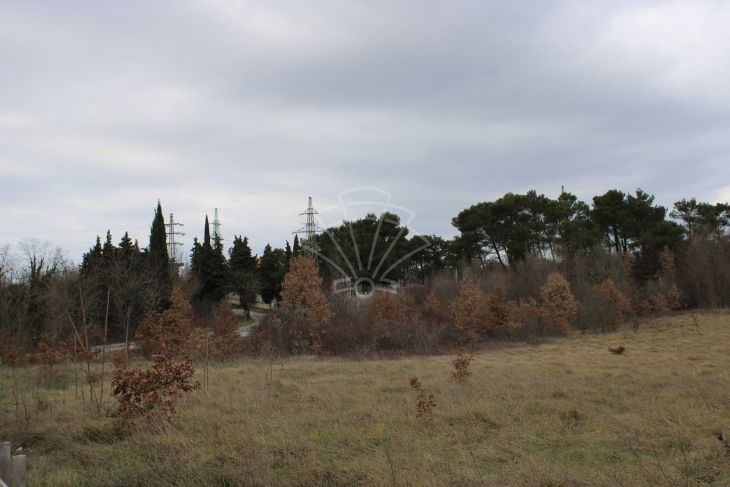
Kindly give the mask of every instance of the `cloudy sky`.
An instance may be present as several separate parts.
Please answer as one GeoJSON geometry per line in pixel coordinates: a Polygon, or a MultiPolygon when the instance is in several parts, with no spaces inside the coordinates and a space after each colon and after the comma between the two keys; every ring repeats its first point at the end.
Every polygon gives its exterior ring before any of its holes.
{"type": "Polygon", "coordinates": [[[391,203],[413,210],[412,226],[420,232],[453,235],[450,219],[472,203],[534,188],[554,197],[562,185],[584,199],[613,187],[629,191],[641,186],[665,205],[689,195],[709,201],[730,200],[730,2],[692,1],[383,1],[282,1],[108,2],[103,1],[0,2],[0,244],[32,236],[53,241],[75,260],[109,227],[117,240],[126,229],[144,245],[157,199],[185,225],[184,252],[201,232],[204,215],[219,207],[226,239],[243,232],[259,252],[268,240],[279,247],[298,228],[308,195],[321,207],[333,206],[341,192],[364,185],[392,195],[391,203]]]}

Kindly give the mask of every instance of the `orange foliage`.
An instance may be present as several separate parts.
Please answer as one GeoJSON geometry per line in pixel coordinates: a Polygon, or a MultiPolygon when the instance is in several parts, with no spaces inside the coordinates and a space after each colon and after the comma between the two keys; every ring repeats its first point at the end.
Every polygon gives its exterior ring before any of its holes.
{"type": "Polygon", "coordinates": [[[560,273],[553,273],[548,276],[546,283],[540,288],[541,304],[541,311],[543,316],[550,325],[551,331],[563,334],[570,332],[571,323],[576,319],[578,311],[578,303],[571,291],[568,281],[560,273]]]}
{"type": "Polygon", "coordinates": [[[624,323],[632,308],[631,302],[627,296],[617,288],[611,279],[607,279],[597,287],[596,292],[608,305],[608,315],[603,317],[614,328],[624,323]]]}
{"type": "Polygon", "coordinates": [[[460,352],[457,356],[452,362],[453,367],[454,369],[451,373],[452,378],[459,382],[464,382],[472,375],[469,369],[472,358],[472,355],[466,354],[460,352]]]}
{"type": "Polygon", "coordinates": [[[281,311],[281,319],[284,326],[289,332],[289,345],[292,352],[318,352],[321,348],[321,340],[327,326],[331,323],[333,315],[326,297],[322,289],[322,280],[319,274],[316,262],[307,256],[300,256],[291,259],[289,271],[285,276],[282,286],[282,295],[283,305],[281,311]]]}
{"type": "Polygon", "coordinates": [[[416,418],[430,419],[436,406],[434,395],[426,391],[417,377],[413,377],[409,380],[409,384],[416,394],[416,418]]]}
{"type": "Polygon", "coordinates": [[[194,314],[192,308],[179,287],[174,287],[171,292],[171,306],[162,312],[152,311],[147,313],[141,322],[135,333],[135,340],[143,353],[149,357],[158,354],[167,354],[175,356],[192,357],[200,350],[202,341],[202,330],[194,326],[194,314]]]}
{"type": "Polygon", "coordinates": [[[489,309],[487,305],[487,295],[476,284],[469,280],[465,280],[460,286],[458,296],[452,304],[452,310],[454,317],[454,324],[459,332],[462,344],[469,343],[473,343],[481,333],[490,330],[491,326],[489,309]]]}
{"type": "Polygon", "coordinates": [[[175,413],[175,401],[185,393],[190,392],[200,387],[200,383],[189,381],[194,373],[194,367],[191,359],[177,360],[173,359],[169,354],[154,354],[153,359],[153,366],[149,369],[129,369],[123,361],[123,357],[117,362],[112,381],[112,393],[118,401],[117,410],[111,414],[122,419],[126,427],[131,426],[136,419],[141,418],[149,419],[158,418],[170,420],[175,413]]]}

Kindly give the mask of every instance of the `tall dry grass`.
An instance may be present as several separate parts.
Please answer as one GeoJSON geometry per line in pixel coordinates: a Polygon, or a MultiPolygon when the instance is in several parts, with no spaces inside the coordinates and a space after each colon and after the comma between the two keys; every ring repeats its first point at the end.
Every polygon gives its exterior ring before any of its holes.
{"type": "Polygon", "coordinates": [[[553,340],[538,346],[492,345],[473,354],[468,381],[458,382],[451,377],[453,355],[408,358],[387,361],[298,358],[263,360],[248,359],[211,366],[208,393],[199,390],[180,402],[180,417],[166,429],[142,428],[126,437],[112,420],[84,406],[74,391],[73,369],[60,368],[52,385],[35,386],[40,369],[0,369],[0,438],[22,445],[29,458],[29,484],[42,486],[185,485],[521,485],[534,486],[557,485],[730,485],[730,451],[716,436],[719,429],[730,433],[730,313],[705,312],[695,315],[681,314],[643,322],[638,332],[625,329],[602,335],[587,334],[553,340]],[[416,417],[415,398],[408,381],[416,375],[438,404],[428,422],[416,417]],[[15,413],[12,382],[24,389],[29,419],[15,413]],[[625,345],[624,355],[609,354],[607,346],[625,345]]]}

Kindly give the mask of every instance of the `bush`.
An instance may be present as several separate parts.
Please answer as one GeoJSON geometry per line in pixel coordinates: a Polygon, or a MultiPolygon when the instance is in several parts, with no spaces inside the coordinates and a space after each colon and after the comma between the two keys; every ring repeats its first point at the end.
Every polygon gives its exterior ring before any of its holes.
{"type": "Polygon", "coordinates": [[[194,311],[179,287],[174,287],[170,297],[171,303],[169,308],[161,312],[151,310],[145,315],[135,333],[135,340],[140,351],[147,357],[151,357],[160,354],[178,357],[194,357],[198,355],[202,346],[202,330],[194,326],[194,311]]]}
{"type": "Polygon", "coordinates": [[[459,333],[459,345],[469,344],[473,344],[481,334],[490,330],[491,326],[489,309],[487,305],[487,295],[471,280],[466,280],[460,285],[458,297],[452,302],[452,311],[454,318],[454,325],[459,333]]]}
{"type": "Polygon", "coordinates": [[[543,316],[547,322],[549,327],[549,332],[561,334],[566,334],[570,331],[571,325],[574,321],[577,315],[578,309],[578,304],[570,289],[570,285],[566,279],[559,273],[553,273],[548,276],[547,281],[540,289],[541,303],[541,309],[543,316]]]}
{"type": "Polygon", "coordinates": [[[153,355],[153,366],[149,369],[129,369],[122,355],[117,361],[112,380],[112,393],[118,402],[117,410],[112,415],[121,418],[126,428],[132,426],[137,419],[143,418],[147,420],[158,418],[168,421],[173,417],[176,411],[175,403],[184,393],[188,393],[200,387],[199,382],[190,382],[195,370],[191,359],[175,360],[171,355],[162,353],[153,355]]]}
{"type": "Polygon", "coordinates": [[[211,331],[213,335],[208,340],[208,355],[210,359],[217,360],[224,360],[232,358],[243,353],[246,348],[246,340],[238,333],[239,321],[237,316],[233,314],[229,303],[222,301],[215,309],[211,318],[208,323],[208,327],[211,331]]]}
{"type": "Polygon", "coordinates": [[[624,323],[631,313],[633,307],[631,301],[614,283],[612,279],[607,279],[599,285],[593,287],[593,292],[589,295],[581,310],[580,316],[581,328],[588,329],[597,329],[603,331],[610,331],[615,330],[624,323]]]}
{"type": "Polygon", "coordinates": [[[316,262],[308,256],[300,256],[291,259],[289,271],[285,276],[282,287],[282,305],[271,318],[262,322],[257,330],[257,340],[266,341],[279,350],[295,353],[321,353],[324,335],[333,318],[332,311],[322,288],[322,279],[319,274],[316,262]]]}
{"type": "Polygon", "coordinates": [[[433,394],[426,391],[417,377],[413,377],[409,380],[409,384],[416,394],[416,417],[423,419],[430,419],[436,406],[435,398],[433,394]]]}
{"type": "Polygon", "coordinates": [[[676,268],[677,280],[677,285],[686,305],[692,307],[708,308],[725,307],[730,306],[730,251],[730,237],[719,237],[699,236],[692,239],[678,255],[676,268]]]}
{"type": "Polygon", "coordinates": [[[457,357],[452,361],[453,369],[454,369],[451,373],[451,377],[458,382],[464,382],[472,375],[469,369],[472,358],[472,355],[465,354],[462,352],[457,355],[457,357]]]}

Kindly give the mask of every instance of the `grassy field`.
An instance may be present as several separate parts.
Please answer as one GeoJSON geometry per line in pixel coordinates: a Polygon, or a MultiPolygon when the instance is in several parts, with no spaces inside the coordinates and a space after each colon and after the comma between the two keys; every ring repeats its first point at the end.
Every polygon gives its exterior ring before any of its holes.
{"type": "MultiPolygon", "coordinates": [[[[730,313],[706,312],[698,315],[682,314],[646,321],[638,331],[626,330],[606,335],[578,335],[535,346],[493,346],[476,353],[472,365],[473,376],[463,385],[450,379],[452,356],[415,357],[396,360],[356,361],[295,358],[271,365],[262,360],[244,360],[211,369],[209,391],[197,391],[182,403],[179,420],[161,432],[149,427],[125,437],[118,432],[113,419],[85,412],[69,379],[55,387],[28,390],[29,422],[16,416],[8,369],[3,369],[0,393],[0,437],[22,444],[29,459],[29,486],[139,485],[511,485],[546,486],[643,485],[730,485],[730,448],[717,439],[718,429],[730,436],[730,313]],[[437,406],[431,420],[415,418],[414,394],[407,381],[415,375],[435,397],[437,406]],[[607,346],[626,345],[625,355],[609,354],[607,346]]],[[[28,369],[20,371],[29,383],[38,371],[28,369]]]]}

